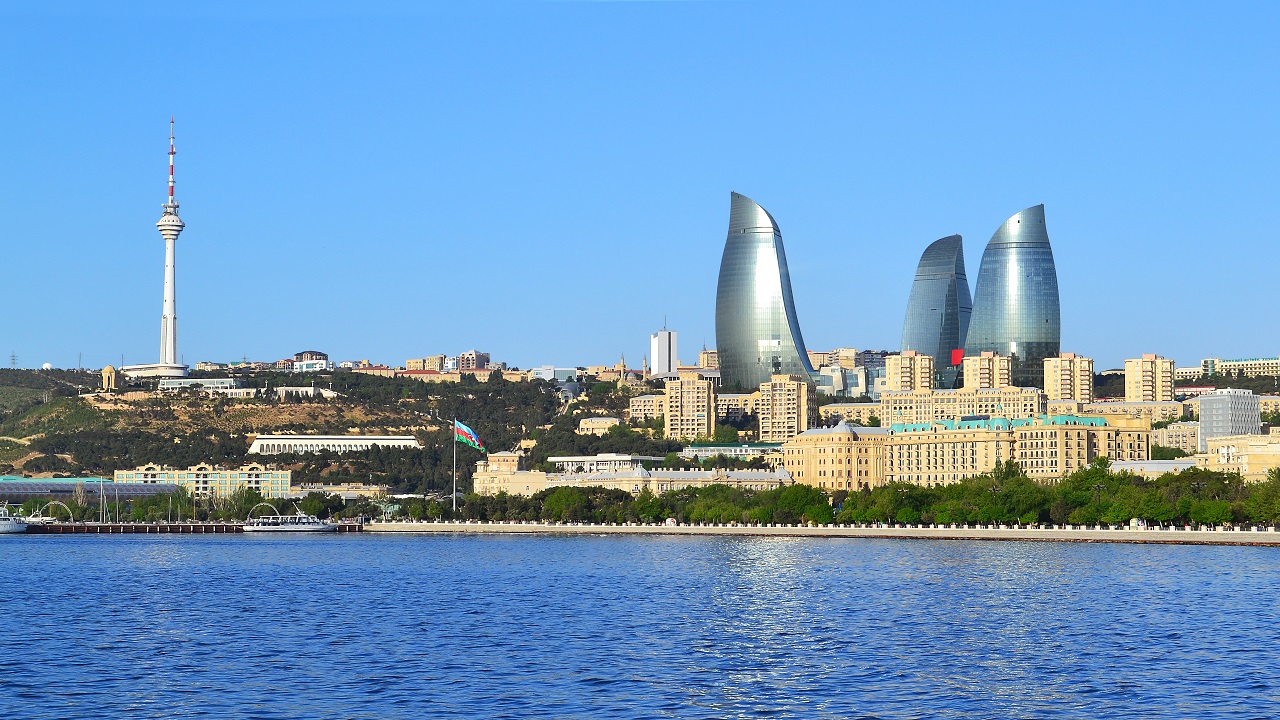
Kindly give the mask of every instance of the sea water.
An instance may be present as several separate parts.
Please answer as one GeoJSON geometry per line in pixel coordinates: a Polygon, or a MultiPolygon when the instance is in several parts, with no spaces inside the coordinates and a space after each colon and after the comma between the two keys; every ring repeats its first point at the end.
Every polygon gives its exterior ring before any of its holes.
{"type": "Polygon", "coordinates": [[[748,718],[969,718],[1095,717],[1264,718],[1280,716],[1276,677],[1280,642],[1280,548],[794,538],[526,536],[365,536],[11,536],[0,538],[0,708],[14,718],[198,717],[289,718],[748,718]]]}

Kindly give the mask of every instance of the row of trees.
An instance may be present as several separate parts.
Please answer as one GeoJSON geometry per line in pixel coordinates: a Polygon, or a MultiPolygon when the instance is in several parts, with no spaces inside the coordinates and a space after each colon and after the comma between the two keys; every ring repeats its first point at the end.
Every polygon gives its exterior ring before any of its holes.
{"type": "Polygon", "coordinates": [[[1121,524],[1136,518],[1155,524],[1220,524],[1234,522],[1280,523],[1280,476],[1274,471],[1267,482],[1247,486],[1238,475],[1194,468],[1149,480],[1129,473],[1111,473],[1104,459],[1072,474],[1055,484],[1043,485],[1031,481],[1012,463],[1002,464],[995,472],[950,485],[929,488],[906,484],[889,485],[871,491],[837,496],[837,522],[893,521],[902,523],[1121,524]]]}
{"type": "MultiPolygon", "coordinates": [[[[723,485],[692,488],[655,495],[646,489],[637,495],[621,490],[598,487],[563,487],[546,490],[529,497],[500,494],[496,496],[467,495],[460,504],[458,515],[465,519],[500,521],[508,520],[617,523],[630,522],[661,522],[670,517],[682,522],[751,523],[830,523],[833,517],[832,508],[826,495],[816,488],[798,484],[774,490],[754,492],[723,485]]],[[[448,510],[439,508],[435,517],[448,517],[448,510]]],[[[423,517],[432,520],[432,515],[424,512],[423,517]]]]}

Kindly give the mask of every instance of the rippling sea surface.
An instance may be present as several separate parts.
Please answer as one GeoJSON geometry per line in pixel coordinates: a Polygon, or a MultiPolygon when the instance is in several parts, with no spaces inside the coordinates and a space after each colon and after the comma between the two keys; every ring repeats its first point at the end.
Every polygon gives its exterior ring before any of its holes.
{"type": "Polygon", "coordinates": [[[0,705],[14,718],[133,717],[388,718],[462,717],[701,718],[750,717],[981,718],[1092,717],[1266,718],[1280,716],[1276,679],[1280,657],[1280,550],[1263,548],[777,538],[388,536],[311,537],[157,536],[1,536],[0,705]]]}

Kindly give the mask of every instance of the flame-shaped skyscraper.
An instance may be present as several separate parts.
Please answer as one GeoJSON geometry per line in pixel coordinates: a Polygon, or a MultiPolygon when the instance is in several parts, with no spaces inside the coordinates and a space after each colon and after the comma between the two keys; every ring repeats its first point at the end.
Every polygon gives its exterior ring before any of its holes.
{"type": "Polygon", "coordinates": [[[1044,387],[1043,362],[1045,358],[1058,356],[1060,349],[1060,302],[1055,263],[1047,232],[1043,205],[1037,205],[1011,216],[994,234],[984,252],[976,284],[971,321],[965,339],[965,356],[976,356],[987,350],[1012,358],[1012,383],[1024,387],[1044,387]]]}
{"type": "Polygon", "coordinates": [[[730,222],[718,280],[716,312],[716,339],[722,385],[727,388],[752,389],[769,380],[772,374],[794,374],[809,379],[813,373],[797,321],[785,252],[779,227],[767,211],[748,197],[732,192],[730,222]]]}
{"type": "Polygon", "coordinates": [[[963,243],[960,235],[953,235],[933,242],[922,254],[909,298],[902,336],[901,350],[911,350],[934,357],[935,388],[952,389],[958,385],[962,357],[972,309],[971,295],[964,264],[963,243]]]}

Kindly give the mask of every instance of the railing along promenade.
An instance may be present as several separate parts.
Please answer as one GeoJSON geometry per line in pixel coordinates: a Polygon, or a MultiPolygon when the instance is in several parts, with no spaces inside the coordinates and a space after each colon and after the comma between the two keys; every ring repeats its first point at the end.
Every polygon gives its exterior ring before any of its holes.
{"type": "Polygon", "coordinates": [[[717,536],[869,538],[927,540],[955,540],[1228,545],[1280,546],[1280,529],[1268,526],[1159,526],[1143,527],[1096,525],[949,525],[870,523],[817,525],[779,524],[649,523],[561,523],[545,521],[450,521],[375,522],[364,525],[363,532],[408,533],[546,534],[717,536]]]}

